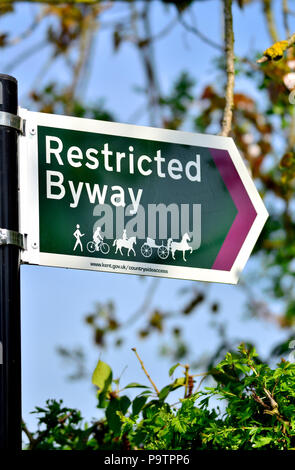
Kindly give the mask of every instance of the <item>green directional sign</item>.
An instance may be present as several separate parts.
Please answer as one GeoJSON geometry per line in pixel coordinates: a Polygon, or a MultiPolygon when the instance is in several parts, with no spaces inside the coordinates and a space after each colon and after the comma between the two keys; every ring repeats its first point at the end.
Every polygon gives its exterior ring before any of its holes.
{"type": "Polygon", "coordinates": [[[126,273],[234,283],[247,260],[267,217],[267,212],[232,140],[228,138],[195,134],[30,112],[23,110],[27,133],[21,143],[21,182],[21,222],[27,237],[27,248],[21,261],[29,263],[126,273]]]}

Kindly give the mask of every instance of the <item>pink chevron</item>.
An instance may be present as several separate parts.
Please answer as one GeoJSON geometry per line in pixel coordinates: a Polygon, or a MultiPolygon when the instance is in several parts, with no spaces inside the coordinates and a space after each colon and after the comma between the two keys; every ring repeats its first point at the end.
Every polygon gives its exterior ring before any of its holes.
{"type": "Polygon", "coordinates": [[[220,149],[209,149],[214,161],[229,192],[238,212],[232,225],[214,262],[212,268],[216,270],[230,271],[238,255],[256,217],[257,213],[249,197],[242,181],[234,165],[228,152],[220,149]]]}

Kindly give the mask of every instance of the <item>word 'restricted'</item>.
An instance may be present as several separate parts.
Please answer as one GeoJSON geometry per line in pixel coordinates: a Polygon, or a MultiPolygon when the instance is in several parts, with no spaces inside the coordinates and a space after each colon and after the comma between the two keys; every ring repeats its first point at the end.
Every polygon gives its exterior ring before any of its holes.
{"type": "Polygon", "coordinates": [[[71,180],[65,181],[62,166],[69,165],[73,168],[81,168],[85,166],[88,170],[120,173],[128,171],[130,175],[139,174],[145,177],[152,175],[161,179],[168,178],[175,180],[185,178],[193,182],[201,182],[201,168],[200,155],[196,154],[195,159],[187,161],[184,165],[180,159],[174,158],[166,159],[160,149],[156,151],[154,156],[143,154],[136,156],[134,147],[130,145],[127,152],[112,151],[107,141],[101,149],[91,147],[83,152],[81,148],[77,146],[66,147],[59,137],[46,135],[46,165],[59,164],[61,171],[46,169],[46,198],[51,199],[62,200],[68,192],[70,196],[70,208],[78,207],[82,193],[88,196],[90,204],[104,204],[108,195],[110,195],[110,203],[117,207],[125,207],[127,203],[132,204],[133,208],[129,213],[136,214],[143,194],[143,189],[138,187],[135,191],[132,187],[124,188],[116,184],[110,187],[106,184],[92,183],[82,181],[76,182],[71,180]],[[129,196],[129,202],[125,202],[129,196]]]}

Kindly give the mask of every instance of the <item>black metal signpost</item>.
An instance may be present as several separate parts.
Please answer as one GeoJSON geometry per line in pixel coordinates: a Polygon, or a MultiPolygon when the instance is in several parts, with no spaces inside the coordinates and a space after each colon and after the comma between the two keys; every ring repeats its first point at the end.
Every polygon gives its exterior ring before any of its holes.
{"type": "Polygon", "coordinates": [[[20,320],[20,280],[19,265],[21,238],[18,233],[18,175],[17,152],[17,140],[21,122],[17,116],[18,101],[17,96],[17,82],[14,77],[0,74],[0,450],[21,451],[21,375],[20,320]]]}

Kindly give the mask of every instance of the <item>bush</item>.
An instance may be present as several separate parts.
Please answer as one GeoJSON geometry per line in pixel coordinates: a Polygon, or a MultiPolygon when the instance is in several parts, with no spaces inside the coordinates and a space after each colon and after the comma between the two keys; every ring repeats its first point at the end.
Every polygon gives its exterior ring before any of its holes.
{"type": "MultiPolygon", "coordinates": [[[[201,378],[201,382],[208,376],[214,377],[216,386],[198,390],[201,384],[194,391],[196,376],[190,374],[187,365],[176,364],[168,371],[171,377],[176,370],[184,369],[184,375],[174,380],[160,391],[145,370],[151,386],[132,383],[120,390],[118,381],[112,380],[112,372],[109,366],[100,360],[93,374],[93,381],[98,387],[98,408],[104,409],[104,418],[90,425],[85,424],[79,412],[74,409],[65,408],[60,401],[48,400],[46,408],[36,408],[39,418],[39,430],[31,434],[24,424],[24,430],[30,442],[24,447],[31,450],[37,449],[82,450],[134,450],[138,449],[153,450],[207,450],[294,449],[295,442],[295,364],[282,360],[273,371],[268,365],[260,362],[254,349],[247,349],[242,344],[236,353],[227,353],[225,359],[201,378]],[[184,398],[180,399],[177,404],[171,405],[166,401],[173,391],[181,388],[184,392],[184,398]],[[132,401],[125,393],[130,388],[137,388],[142,390],[132,401]],[[216,399],[224,401],[223,411],[216,405],[216,399]]],[[[142,361],[137,355],[144,369],[142,361]]]]}

